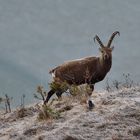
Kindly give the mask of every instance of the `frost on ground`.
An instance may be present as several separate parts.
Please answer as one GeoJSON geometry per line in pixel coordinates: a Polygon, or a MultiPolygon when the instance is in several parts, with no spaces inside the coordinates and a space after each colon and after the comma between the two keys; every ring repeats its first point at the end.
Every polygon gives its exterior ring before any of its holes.
{"type": "Polygon", "coordinates": [[[19,111],[20,110],[16,110],[11,113],[5,114],[0,113],[0,140],[60,140],[118,140],[140,140],[140,87],[134,87],[130,88],[125,88],[109,93],[105,91],[99,92],[94,92],[92,97],[95,104],[95,108],[91,111],[88,110],[86,104],[82,104],[77,100],[75,100],[70,97],[65,97],[60,101],[54,101],[52,107],[53,108],[60,111],[60,116],[56,119],[51,119],[40,121],[37,119],[38,113],[38,105],[34,105],[27,107],[23,116],[20,116],[19,111]],[[67,106],[71,106],[68,109],[67,106]]]}

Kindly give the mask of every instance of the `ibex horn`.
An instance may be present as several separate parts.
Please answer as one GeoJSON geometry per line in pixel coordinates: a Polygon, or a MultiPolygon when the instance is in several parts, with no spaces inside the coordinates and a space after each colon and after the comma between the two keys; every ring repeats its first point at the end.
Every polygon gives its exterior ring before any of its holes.
{"type": "Polygon", "coordinates": [[[99,37],[96,35],[94,38],[94,43],[97,39],[97,41],[100,45],[101,47],[105,47],[104,46],[99,37]]]}
{"type": "Polygon", "coordinates": [[[112,42],[116,34],[117,36],[117,33],[120,37],[120,33],[121,32],[118,31],[114,32],[111,36],[109,41],[108,42],[107,47],[111,48],[110,47],[112,42]]]}

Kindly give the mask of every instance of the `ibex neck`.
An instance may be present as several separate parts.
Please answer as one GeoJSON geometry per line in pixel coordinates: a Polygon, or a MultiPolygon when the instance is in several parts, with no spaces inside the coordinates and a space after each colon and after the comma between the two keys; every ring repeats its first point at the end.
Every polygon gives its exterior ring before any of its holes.
{"type": "Polygon", "coordinates": [[[112,58],[111,58],[107,60],[105,60],[101,57],[99,57],[99,60],[101,68],[105,69],[103,70],[107,72],[110,70],[112,63],[112,58]]]}

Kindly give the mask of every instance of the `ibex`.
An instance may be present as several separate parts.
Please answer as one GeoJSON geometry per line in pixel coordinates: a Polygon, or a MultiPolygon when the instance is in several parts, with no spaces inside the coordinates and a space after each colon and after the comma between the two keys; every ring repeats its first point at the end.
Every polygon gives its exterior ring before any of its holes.
{"type": "MultiPolygon", "coordinates": [[[[98,57],[88,57],[80,59],[67,62],[55,68],[50,71],[50,74],[52,74],[54,81],[54,83],[56,79],[62,82],[66,82],[69,85],[73,85],[74,83],[77,87],[78,86],[82,84],[88,84],[92,91],[94,90],[94,84],[98,82],[103,80],[108,72],[109,72],[112,64],[112,51],[114,47],[111,47],[111,44],[116,34],[120,35],[121,34],[117,31],[113,33],[110,38],[107,45],[105,46],[97,35],[94,38],[94,42],[95,40],[99,43],[100,47],[99,49],[100,53],[100,56],[98,57]],[[88,71],[88,75],[87,73],[88,71]]],[[[47,97],[44,102],[45,105],[49,100],[51,96],[52,96],[55,92],[58,98],[61,97],[62,93],[65,92],[63,89],[59,88],[57,89],[51,89],[48,93],[47,97]]],[[[89,100],[89,104],[91,104],[93,102],[89,100]]]]}

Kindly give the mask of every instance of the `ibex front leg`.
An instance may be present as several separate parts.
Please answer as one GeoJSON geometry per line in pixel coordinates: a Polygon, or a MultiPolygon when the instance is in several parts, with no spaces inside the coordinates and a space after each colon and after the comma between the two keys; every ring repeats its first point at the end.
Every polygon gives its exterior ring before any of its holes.
{"type": "Polygon", "coordinates": [[[93,109],[94,108],[94,104],[91,99],[92,92],[94,91],[94,84],[90,84],[89,87],[90,85],[90,92],[88,92],[88,104],[89,110],[93,109]]]}
{"type": "Polygon", "coordinates": [[[48,93],[47,97],[44,102],[45,106],[46,105],[51,97],[55,92],[55,90],[51,89],[48,93]]]}

